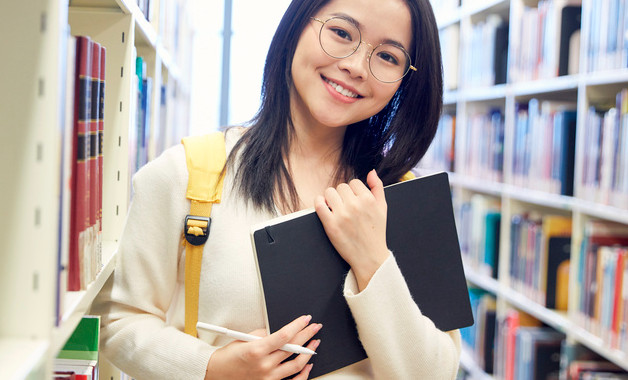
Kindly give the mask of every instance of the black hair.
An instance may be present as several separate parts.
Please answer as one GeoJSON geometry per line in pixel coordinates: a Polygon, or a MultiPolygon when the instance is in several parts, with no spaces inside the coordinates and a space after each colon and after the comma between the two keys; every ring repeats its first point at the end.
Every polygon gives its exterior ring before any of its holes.
{"type": "MultiPolygon", "coordinates": [[[[416,165],[426,152],[435,134],[442,109],[442,66],[438,30],[429,0],[405,0],[411,13],[413,38],[409,53],[417,71],[408,73],[402,80],[399,88],[387,105],[378,113],[368,119],[349,125],[346,130],[341,155],[341,167],[336,174],[338,182],[356,178],[365,181],[369,171],[375,169],[385,185],[397,182],[402,176],[416,165]]],[[[285,208],[296,210],[299,204],[297,193],[285,162],[288,152],[293,125],[290,116],[290,94],[292,85],[291,66],[298,41],[306,25],[321,7],[327,4],[330,0],[293,0],[283,16],[271,42],[264,68],[260,109],[249,123],[246,131],[234,147],[227,161],[230,170],[235,170],[234,187],[258,208],[274,211],[276,200],[285,208]]]]}

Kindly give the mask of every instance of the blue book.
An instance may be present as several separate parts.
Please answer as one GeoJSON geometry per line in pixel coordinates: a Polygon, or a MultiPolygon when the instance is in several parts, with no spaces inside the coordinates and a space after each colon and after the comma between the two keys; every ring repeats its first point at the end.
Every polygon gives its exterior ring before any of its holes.
{"type": "Polygon", "coordinates": [[[496,211],[490,211],[486,213],[485,220],[485,236],[484,257],[484,261],[487,266],[491,268],[491,277],[497,278],[500,238],[500,233],[501,213],[496,211]]]}
{"type": "Polygon", "coordinates": [[[577,111],[562,111],[561,125],[557,126],[562,132],[561,137],[559,176],[561,186],[561,190],[560,194],[564,195],[573,196],[574,192],[574,170],[576,137],[577,111]]]}

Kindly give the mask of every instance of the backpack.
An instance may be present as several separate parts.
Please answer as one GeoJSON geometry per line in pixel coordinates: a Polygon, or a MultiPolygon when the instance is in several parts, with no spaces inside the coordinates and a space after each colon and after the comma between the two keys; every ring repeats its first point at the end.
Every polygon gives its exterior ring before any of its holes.
{"type": "MultiPolygon", "coordinates": [[[[221,175],[226,161],[226,153],[224,133],[216,132],[207,135],[186,137],[181,140],[185,149],[186,160],[189,176],[186,197],[191,203],[190,212],[185,218],[183,235],[186,254],[185,261],[185,321],[184,332],[196,337],[197,333],[199,290],[203,248],[209,236],[211,224],[211,209],[213,204],[221,202],[224,175],[221,175]]],[[[404,181],[415,177],[412,172],[408,172],[400,180],[404,181]]]]}
{"type": "Polygon", "coordinates": [[[198,319],[198,307],[200,278],[203,249],[210,232],[211,222],[210,218],[212,205],[221,201],[224,176],[221,175],[226,159],[226,152],[223,132],[217,132],[206,135],[182,138],[182,142],[185,149],[187,166],[189,175],[186,196],[191,202],[190,212],[185,218],[183,234],[186,254],[185,261],[185,319],[184,332],[193,336],[197,336],[196,324],[198,319]]]}

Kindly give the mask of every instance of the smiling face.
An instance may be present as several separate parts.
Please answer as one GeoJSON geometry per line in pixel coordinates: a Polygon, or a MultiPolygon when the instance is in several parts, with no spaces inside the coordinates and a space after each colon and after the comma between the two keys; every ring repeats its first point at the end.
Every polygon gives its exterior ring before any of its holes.
{"type": "Polygon", "coordinates": [[[313,20],[307,24],[301,35],[293,58],[292,67],[291,111],[294,124],[313,127],[320,125],[330,127],[342,127],[371,117],[385,107],[400,86],[401,82],[385,83],[378,81],[370,72],[367,57],[372,48],[365,43],[375,46],[390,41],[396,41],[408,51],[412,42],[411,15],[404,0],[332,0],[313,16],[324,21],[335,16],[354,20],[358,23],[363,42],[355,53],[345,58],[340,59],[332,58],[324,52],[319,43],[319,33],[323,24],[313,20]]]}

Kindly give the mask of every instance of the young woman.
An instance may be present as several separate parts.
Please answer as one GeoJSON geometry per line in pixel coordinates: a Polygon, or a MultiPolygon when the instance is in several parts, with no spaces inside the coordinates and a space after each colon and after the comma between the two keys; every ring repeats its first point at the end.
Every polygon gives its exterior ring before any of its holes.
{"type": "MultiPolygon", "coordinates": [[[[264,337],[263,302],[249,236],[249,226],[288,213],[314,206],[332,243],[351,268],[343,291],[369,358],[321,377],[328,379],[451,379],[456,376],[460,350],[459,331],[442,332],[417,308],[385,240],[386,204],[382,186],[396,182],[421,159],[434,135],[442,104],[441,60],[436,23],[428,0],[294,0],[284,15],[269,50],[264,75],[262,108],[247,128],[231,128],[225,134],[228,156],[222,202],[213,206],[211,234],[204,250],[199,299],[199,320],[264,337]]],[[[310,355],[301,354],[287,361],[290,354],[277,349],[288,342],[316,349],[320,343],[315,335],[323,326],[303,315],[277,332],[253,342],[242,342],[199,331],[199,340],[183,333],[183,289],[184,255],[179,250],[181,223],[191,206],[184,196],[188,177],[183,146],[172,147],[137,173],[134,179],[134,197],[120,244],[116,271],[94,304],[94,312],[102,315],[102,347],[107,358],[124,371],[138,379],[279,379],[296,374],[295,380],[308,378],[310,355]]]]}

